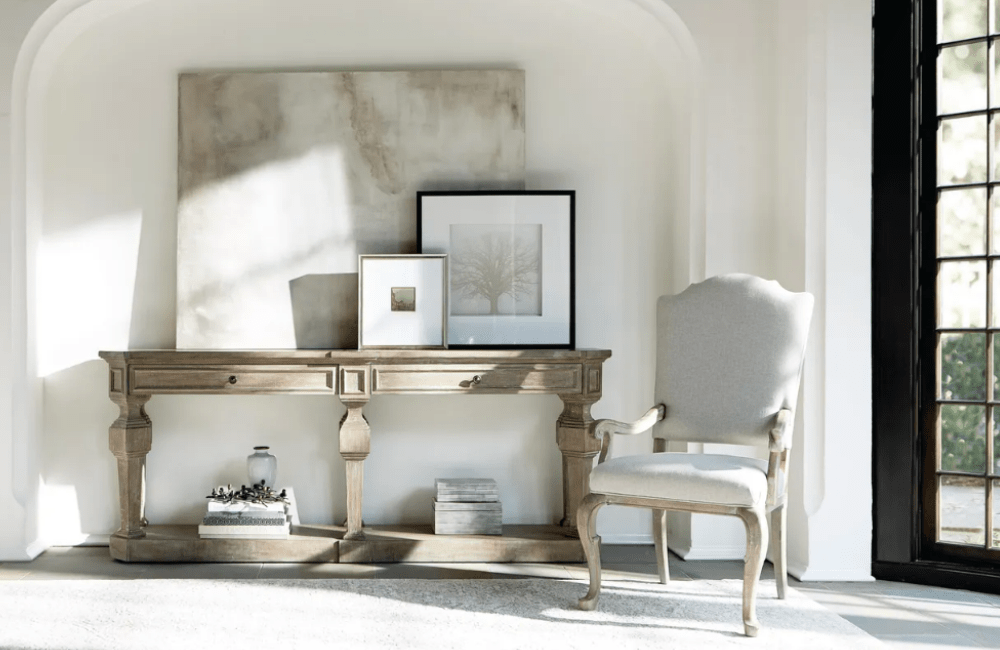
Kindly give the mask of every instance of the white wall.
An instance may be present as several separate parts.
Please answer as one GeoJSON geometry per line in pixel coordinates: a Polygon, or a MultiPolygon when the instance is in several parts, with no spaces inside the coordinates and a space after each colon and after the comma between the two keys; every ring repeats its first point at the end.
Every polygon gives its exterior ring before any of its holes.
{"type": "MultiPolygon", "coordinates": [[[[115,468],[103,434],[117,412],[106,397],[106,364],[94,358],[98,349],[174,347],[177,73],[193,69],[376,69],[514,66],[526,70],[528,186],[577,189],[579,346],[613,348],[598,413],[641,413],[649,399],[652,367],[640,350],[652,341],[652,298],[669,289],[668,256],[655,255],[676,211],[671,185],[677,125],[670,117],[678,87],[667,72],[678,64],[674,51],[651,53],[628,27],[588,8],[567,14],[562,3],[472,1],[425,3],[385,0],[356,4],[349,13],[327,2],[170,1],[144,3],[97,24],[73,41],[59,58],[48,85],[45,102],[43,219],[38,261],[38,370],[44,381],[42,532],[48,543],[72,543],[109,533],[117,523],[115,468]]],[[[428,522],[434,477],[484,475],[498,479],[508,523],[550,523],[561,516],[560,463],[553,427],[562,405],[556,397],[376,397],[365,411],[372,427],[372,452],[366,464],[365,521],[371,524],[399,521],[428,522]]],[[[200,519],[205,493],[216,484],[244,480],[242,460],[254,444],[269,444],[278,458],[281,480],[295,487],[303,520],[330,524],[345,517],[344,465],[337,451],[336,428],[344,407],[323,397],[156,397],[146,406],[154,427],[154,448],[148,459],[148,518],[154,522],[194,523],[200,519]]],[[[601,521],[609,537],[648,534],[636,529],[637,513],[623,512],[601,521]]]]}
{"type": "MultiPolygon", "coordinates": [[[[775,230],[775,186],[772,180],[779,172],[775,143],[778,134],[789,126],[776,117],[776,62],[783,57],[773,27],[779,12],[777,3],[752,0],[727,0],[725,11],[706,11],[705,3],[694,0],[679,0],[670,3],[694,35],[703,65],[703,77],[705,138],[704,227],[707,234],[703,246],[704,267],[696,280],[728,272],[750,273],[776,279],[772,241],[775,230]]],[[[686,559],[739,559],[745,554],[744,526],[738,519],[670,512],[670,547],[686,559]]],[[[689,445],[690,451],[751,454],[753,450],[715,445],[689,445]]],[[[790,285],[782,279],[787,289],[802,290],[801,286],[790,285]]],[[[792,245],[801,248],[801,241],[792,245]]]]}
{"type": "MultiPolygon", "coordinates": [[[[774,278],[791,290],[813,292],[817,300],[796,424],[796,438],[791,460],[789,515],[789,564],[792,575],[805,580],[870,580],[871,525],[870,188],[871,4],[863,0],[727,0],[725,13],[698,0],[669,0],[692,33],[704,63],[706,121],[705,210],[705,275],[741,270],[774,278]]],[[[687,558],[741,558],[745,538],[739,522],[713,517],[672,515],[673,548],[687,558]]]]}
{"type": "MultiPolygon", "coordinates": [[[[40,55],[14,79],[13,216],[12,321],[28,317],[29,330],[10,339],[38,350],[37,374],[29,354],[27,377],[11,362],[12,383],[30,389],[32,376],[44,376],[42,426],[26,416],[0,431],[3,449],[40,439],[44,538],[50,543],[100,539],[117,526],[113,465],[104,434],[116,411],[106,399],[104,367],[95,350],[173,345],[176,73],[185,69],[365,68],[515,66],[526,69],[529,187],[574,187],[578,192],[578,339],[581,346],[613,348],[597,416],[631,417],[644,411],[651,396],[652,298],[718,272],[741,271],[775,277],[791,289],[814,291],[820,304],[803,391],[791,494],[791,563],[800,577],[859,579],[869,575],[870,519],[870,475],[870,397],[867,328],[869,199],[870,5],[862,0],[540,0],[407,2],[386,0],[364,2],[192,0],[57,0],[52,13],[78,8],[48,37],[40,55]],[[18,222],[38,229],[37,290],[18,265],[18,222]],[[834,398],[853,402],[850,424],[825,407],[834,398]],[[29,154],[26,158],[15,138],[26,133],[29,154]]],[[[476,472],[499,479],[508,521],[547,522],[558,517],[558,455],[551,426],[560,408],[556,397],[409,398],[376,398],[368,411],[374,437],[366,475],[365,522],[426,520],[430,478],[476,472]]],[[[279,474],[295,484],[305,518],[322,523],[343,518],[343,465],[336,452],[335,426],[343,407],[323,398],[154,397],[149,406],[155,433],[149,461],[149,517],[154,521],[196,521],[205,489],[217,482],[238,479],[249,446],[269,442],[280,459],[279,474]]],[[[716,518],[683,522],[672,535],[694,555],[740,555],[740,529],[716,518]]],[[[600,532],[606,541],[649,541],[648,515],[611,507],[601,512],[600,532]]],[[[24,533],[0,533],[5,558],[22,554],[35,535],[27,526],[24,533]]],[[[619,455],[649,448],[648,436],[618,446],[619,455]]],[[[50,25],[21,49],[28,63],[50,25]]]]}
{"type": "Polygon", "coordinates": [[[810,55],[817,76],[825,82],[821,90],[826,106],[811,113],[822,113],[821,126],[814,132],[807,128],[807,141],[823,155],[823,173],[812,172],[807,186],[805,287],[821,297],[817,325],[812,329],[816,344],[806,362],[811,364],[806,393],[816,407],[808,414],[804,426],[817,432],[807,439],[813,446],[803,450],[804,466],[816,468],[804,476],[802,507],[808,525],[799,525],[798,544],[806,546],[790,562],[791,570],[804,580],[856,579],[862,572],[870,574],[871,548],[871,411],[871,215],[871,78],[859,72],[872,70],[870,2],[852,0],[811,8],[809,19],[810,34],[826,27],[821,50],[810,55]]]}
{"type": "Polygon", "coordinates": [[[25,422],[25,410],[16,407],[25,400],[29,387],[38,385],[30,380],[25,366],[26,312],[23,302],[25,293],[24,236],[23,201],[14,190],[17,182],[23,189],[23,118],[14,114],[14,87],[26,81],[27,73],[22,64],[19,75],[16,66],[33,47],[26,35],[53,0],[27,0],[0,6],[0,149],[0,289],[0,387],[0,451],[0,514],[6,523],[0,529],[0,558],[16,560],[31,559],[45,548],[38,538],[38,432],[25,422]]]}

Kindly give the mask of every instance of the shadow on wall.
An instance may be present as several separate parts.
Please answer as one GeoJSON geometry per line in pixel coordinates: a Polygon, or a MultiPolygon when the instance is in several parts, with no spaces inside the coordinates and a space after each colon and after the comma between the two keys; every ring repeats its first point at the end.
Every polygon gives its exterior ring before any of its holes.
{"type": "Polygon", "coordinates": [[[296,347],[300,349],[323,349],[331,347],[338,349],[352,349],[358,347],[358,273],[342,273],[338,274],[313,274],[296,278],[289,282],[289,287],[295,332],[296,347]]]}
{"type": "Polygon", "coordinates": [[[393,523],[430,524],[433,520],[432,504],[435,492],[435,478],[492,478],[497,480],[506,524],[554,524],[561,520],[563,503],[561,472],[562,457],[555,440],[555,425],[564,405],[556,395],[516,395],[375,395],[365,409],[365,415],[377,435],[372,436],[370,454],[365,466],[365,522],[371,525],[393,523]]]}

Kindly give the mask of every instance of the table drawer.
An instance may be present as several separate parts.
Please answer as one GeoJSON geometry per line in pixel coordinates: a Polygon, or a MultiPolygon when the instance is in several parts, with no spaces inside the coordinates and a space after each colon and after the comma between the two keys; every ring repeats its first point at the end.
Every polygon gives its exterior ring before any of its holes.
{"type": "Polygon", "coordinates": [[[291,369],[195,369],[173,368],[168,369],[136,367],[132,369],[130,392],[185,393],[335,393],[335,373],[333,368],[299,370],[291,369]]]}
{"type": "Polygon", "coordinates": [[[372,392],[381,394],[434,392],[439,393],[471,392],[498,393],[560,392],[565,393],[582,392],[582,367],[577,364],[556,365],[494,366],[449,366],[422,367],[392,366],[374,367],[372,392]]]}

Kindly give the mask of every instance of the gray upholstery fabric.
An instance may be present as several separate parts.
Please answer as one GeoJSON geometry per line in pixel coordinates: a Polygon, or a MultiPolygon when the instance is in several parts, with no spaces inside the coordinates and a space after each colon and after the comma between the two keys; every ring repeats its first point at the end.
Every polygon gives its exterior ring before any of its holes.
{"type": "Polygon", "coordinates": [[[660,297],[658,304],[658,337],[655,400],[667,407],[666,418],[653,427],[653,436],[668,440],[751,445],[766,444],[777,413],[782,407],[794,410],[813,305],[811,294],[786,292],[778,283],[743,274],[730,274],[712,278],[689,287],[678,295],[660,297]]]}
{"type": "MultiPolygon", "coordinates": [[[[764,504],[767,487],[766,473],[768,463],[762,460],[728,455],[673,453],[659,453],[615,458],[599,465],[591,473],[591,490],[598,493],[751,507],[764,504]]],[[[779,477],[779,485],[783,484],[779,477]]]]}

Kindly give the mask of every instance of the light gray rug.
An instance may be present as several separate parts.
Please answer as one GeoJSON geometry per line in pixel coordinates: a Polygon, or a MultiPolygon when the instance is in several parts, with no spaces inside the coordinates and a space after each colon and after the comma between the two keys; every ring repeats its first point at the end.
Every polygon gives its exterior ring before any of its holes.
{"type": "Polygon", "coordinates": [[[741,581],[677,581],[668,585],[617,582],[605,586],[597,612],[580,611],[575,602],[587,591],[584,582],[538,579],[448,580],[146,580],[0,581],[0,649],[66,649],[77,650],[225,648],[256,650],[323,648],[354,650],[373,648],[453,649],[518,648],[623,650],[627,648],[755,648],[808,650],[882,648],[882,643],[793,589],[785,601],[775,599],[773,581],[764,581],[757,611],[763,628],[756,639],[743,637],[740,615],[741,581]]]}

